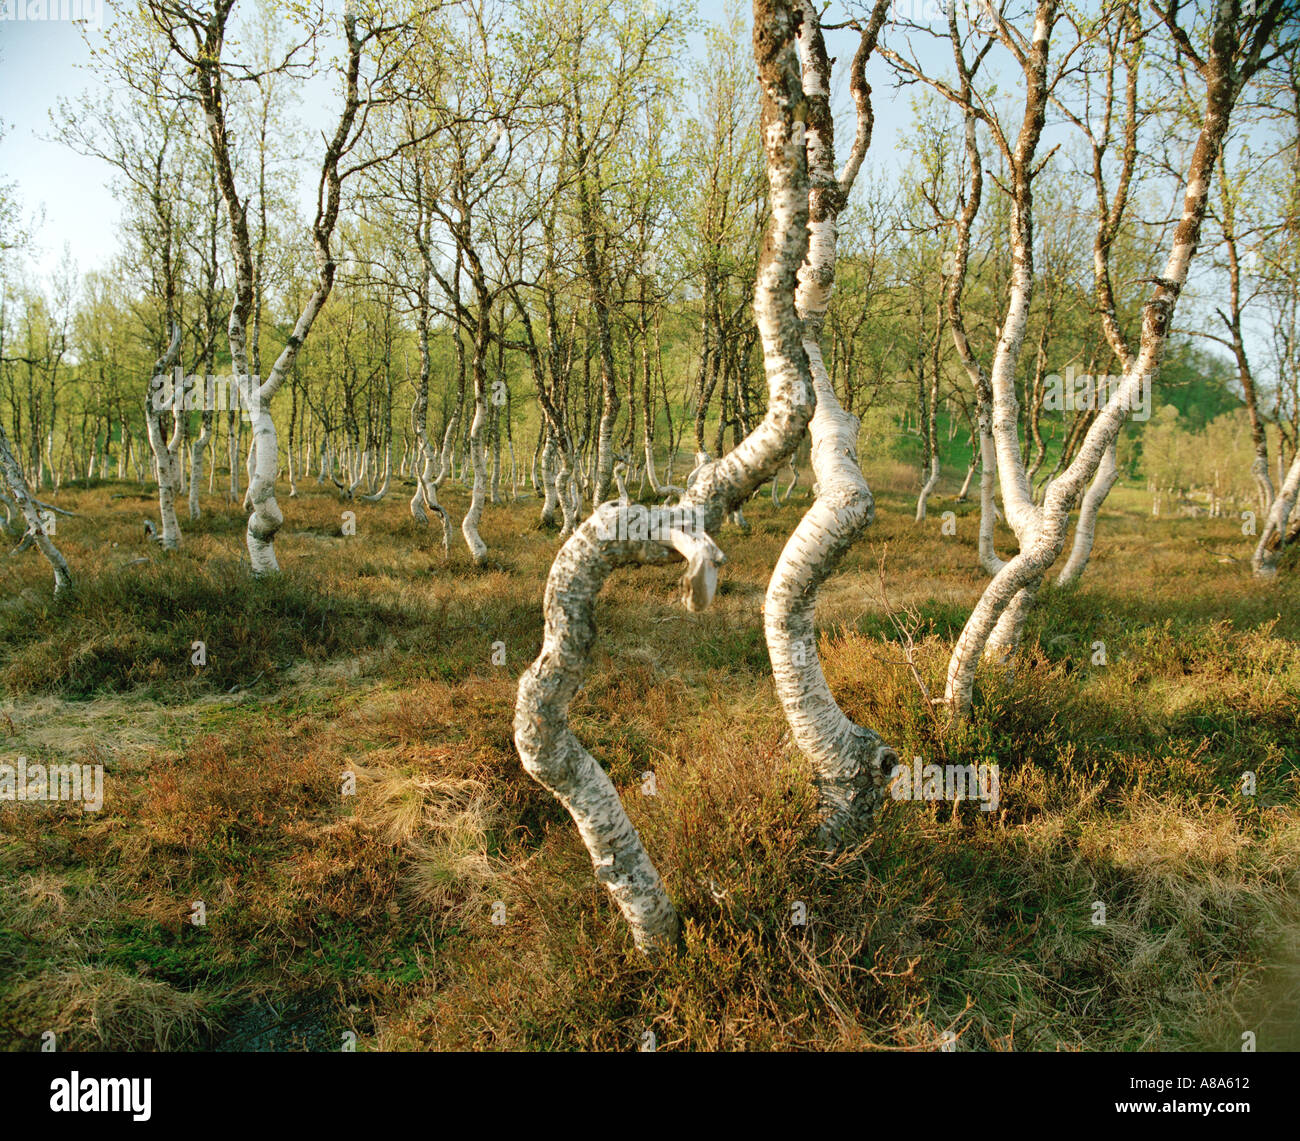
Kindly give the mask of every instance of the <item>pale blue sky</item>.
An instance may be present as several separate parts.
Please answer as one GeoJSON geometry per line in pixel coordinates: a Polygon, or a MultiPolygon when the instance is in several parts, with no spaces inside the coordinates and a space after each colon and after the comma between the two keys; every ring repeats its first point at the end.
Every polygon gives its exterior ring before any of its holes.
{"type": "Polygon", "coordinates": [[[110,174],[104,163],[77,155],[62,145],[41,138],[50,134],[48,113],[61,97],[75,97],[93,78],[80,68],[89,61],[88,51],[79,26],[64,20],[22,21],[0,18],[0,115],[7,132],[0,144],[0,180],[15,184],[24,219],[44,211],[44,220],[36,232],[38,269],[48,271],[61,257],[65,241],[82,269],[104,265],[116,250],[117,207],[107,184],[110,174]]]}

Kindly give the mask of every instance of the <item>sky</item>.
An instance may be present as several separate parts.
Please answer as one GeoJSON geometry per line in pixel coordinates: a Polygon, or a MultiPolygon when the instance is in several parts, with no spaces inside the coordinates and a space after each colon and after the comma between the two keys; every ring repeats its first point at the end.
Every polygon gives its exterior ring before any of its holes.
{"type": "Polygon", "coordinates": [[[102,162],[80,156],[48,138],[53,133],[48,114],[61,98],[74,98],[93,78],[81,69],[90,58],[80,25],[68,20],[19,21],[7,17],[22,0],[0,0],[0,33],[0,115],[6,133],[0,144],[0,181],[15,184],[23,220],[45,213],[34,234],[39,247],[34,258],[40,271],[49,272],[60,259],[66,242],[82,270],[103,266],[115,252],[119,212],[110,189],[108,168],[102,162]]]}

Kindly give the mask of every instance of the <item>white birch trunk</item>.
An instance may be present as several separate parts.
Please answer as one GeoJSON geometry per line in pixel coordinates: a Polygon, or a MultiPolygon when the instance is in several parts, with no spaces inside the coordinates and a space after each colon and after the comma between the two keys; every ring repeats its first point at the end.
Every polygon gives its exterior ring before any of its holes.
{"type": "Polygon", "coordinates": [[[526,770],[559,799],[574,819],[597,872],[631,928],[636,945],[648,954],[672,949],[678,940],[679,922],[663,884],[607,775],[569,729],[567,710],[585,675],[596,634],[594,603],[605,580],[615,567],[686,559],[685,600],[692,610],[709,604],[722,556],[707,534],[771,476],[804,434],[811,411],[812,391],[793,299],[797,270],[807,248],[808,185],[803,142],[803,102],[795,47],[796,13],[789,0],[754,0],[754,43],[762,101],[762,134],[769,176],[771,220],[755,287],[755,319],[762,338],[769,393],[767,416],[739,446],[699,476],[682,503],[704,526],[692,535],[675,528],[666,541],[609,538],[622,516],[630,536],[633,526],[670,526],[682,517],[678,508],[600,506],[562,547],[549,575],[544,605],[546,624],[541,654],[520,678],[515,721],[515,741],[526,770]]]}
{"type": "Polygon", "coordinates": [[[928,499],[938,485],[941,473],[940,458],[936,455],[931,458],[928,477],[919,494],[914,521],[921,522],[927,518],[927,509],[928,499]]]}
{"type": "Polygon", "coordinates": [[[211,438],[211,428],[210,417],[204,416],[200,435],[193,443],[191,449],[191,469],[189,493],[189,516],[192,521],[201,519],[200,487],[203,477],[205,457],[204,452],[211,438]]]}
{"type": "Polygon", "coordinates": [[[1278,558],[1287,539],[1288,523],[1300,495],[1300,451],[1298,451],[1272,502],[1265,527],[1252,557],[1252,568],[1257,577],[1270,578],[1276,575],[1278,558]],[[1270,548],[1276,539],[1276,548],[1270,548]]]}
{"type": "Polygon", "coordinates": [[[965,477],[957,498],[957,502],[964,502],[968,499],[970,487],[974,476],[979,466],[977,461],[973,461],[969,466],[965,477]]]}
{"type": "MultiPolygon", "coordinates": [[[[176,496],[181,477],[179,460],[182,432],[182,408],[184,401],[183,384],[176,384],[172,396],[172,435],[165,439],[156,409],[152,405],[151,393],[146,394],[145,418],[147,434],[155,462],[159,488],[159,501],[161,532],[160,542],[165,550],[178,550],[181,543],[181,534],[176,511],[176,496]]],[[[165,376],[178,359],[181,341],[181,328],[174,323],[170,342],[162,357],[155,363],[155,376],[165,376]]]]}
{"type": "Polygon", "coordinates": [[[390,486],[391,466],[391,447],[386,444],[385,451],[382,482],[377,490],[370,494],[361,497],[365,502],[380,502],[386,495],[390,486]]]}
{"type": "Polygon", "coordinates": [[[438,462],[437,453],[429,446],[425,437],[421,433],[419,443],[423,462],[417,472],[417,488],[410,504],[411,514],[418,523],[427,524],[429,511],[438,514],[442,525],[442,543],[445,556],[449,554],[451,522],[447,513],[438,500],[434,473],[438,462]]]}
{"type": "Polygon", "coordinates": [[[487,475],[485,452],[482,436],[486,418],[485,394],[476,376],[475,407],[470,429],[469,446],[473,475],[470,506],[462,522],[461,529],[472,559],[476,565],[482,565],[489,549],[478,532],[485,504],[487,475]]]}
{"type": "Polygon", "coordinates": [[[252,506],[252,491],[257,465],[256,449],[257,445],[257,436],[255,430],[250,439],[250,444],[245,463],[247,477],[245,494],[243,502],[243,509],[248,512],[252,506]]]}
{"type": "Polygon", "coordinates": [[[1088,565],[1094,544],[1096,523],[1101,506],[1119,477],[1116,459],[1117,441],[1112,441],[1104,453],[1095,475],[1084,495],[1077,522],[1070,555],[1057,580],[1057,586],[1065,586],[1076,582],[1088,565]]]}
{"type": "Polygon", "coordinates": [[[543,526],[551,526],[554,522],[556,510],[560,508],[560,500],[557,484],[556,466],[558,449],[552,432],[547,429],[541,459],[541,475],[543,498],[540,519],[543,526]]]}
{"type": "Polygon", "coordinates": [[[278,441],[269,403],[259,401],[251,415],[253,447],[250,452],[255,462],[251,471],[248,495],[252,510],[247,524],[246,541],[253,573],[257,575],[279,572],[279,567],[274,548],[274,539],[283,523],[283,517],[275,498],[274,489],[278,468],[278,441]]]}
{"type": "MultiPolygon", "coordinates": [[[[999,569],[972,613],[953,651],[947,675],[946,700],[955,718],[964,718],[970,710],[976,666],[1007,609],[1023,590],[1031,596],[1064,547],[1068,512],[1087,482],[1094,477],[1146,378],[1155,374],[1166,345],[1176,305],[1198,242],[1214,166],[1228,123],[1228,116],[1239,87],[1234,62],[1222,52],[1236,50],[1229,37],[1215,36],[1205,70],[1207,93],[1203,122],[1186,175],[1182,210],[1165,268],[1144,308],[1140,348],[1118,387],[1090,427],[1073,461],[1045,493],[1041,510],[1030,512],[1016,485],[1011,457],[1003,454],[1010,445],[1005,422],[999,435],[995,397],[995,434],[1005,495],[1010,483],[1014,500],[1007,503],[1007,515],[1022,536],[1020,552],[999,569]]],[[[1012,626],[1024,617],[1025,600],[1020,600],[1007,623],[1012,626]]],[[[997,645],[1004,647],[1009,643],[1006,625],[998,633],[997,645]]],[[[1009,405],[1003,392],[1000,413],[1005,417],[1009,405]]]]}
{"type": "Polygon", "coordinates": [[[834,285],[838,219],[869,141],[870,115],[864,68],[885,13],[885,0],[879,2],[853,62],[853,86],[859,113],[859,135],[843,180],[836,178],[830,88],[831,68],[814,5],[804,0],[798,40],[802,65],[802,84],[808,107],[807,149],[810,189],[808,252],[799,273],[796,299],[817,406],[811,421],[811,457],[816,483],[816,499],[783,549],[769,584],[764,605],[765,633],[777,691],[797,746],[810,759],[820,794],[822,842],[833,845],[860,833],[881,800],[885,766],[897,758],[876,733],[851,721],[834,700],[821,667],[814,622],[818,589],[874,517],[874,500],[857,462],[859,421],[840,406],[823,361],[819,337],[834,285]]]}
{"type": "Polygon", "coordinates": [[[12,452],[7,434],[0,423],[0,475],[7,485],[16,507],[21,513],[27,526],[26,534],[50,564],[55,580],[54,595],[71,590],[73,582],[70,570],[65,559],[46,533],[37,505],[31,495],[20,465],[12,452]]]}

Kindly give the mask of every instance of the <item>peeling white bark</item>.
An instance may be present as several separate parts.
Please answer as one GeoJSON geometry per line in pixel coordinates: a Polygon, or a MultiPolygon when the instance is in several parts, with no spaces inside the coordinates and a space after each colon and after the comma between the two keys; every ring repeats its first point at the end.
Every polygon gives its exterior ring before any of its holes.
{"type": "MultiPolygon", "coordinates": [[[[856,724],[843,713],[831,693],[820,663],[814,621],[818,589],[874,517],[874,499],[857,463],[858,420],[840,406],[822,358],[820,335],[834,285],[838,217],[851,187],[836,179],[830,89],[830,67],[815,5],[804,0],[798,39],[803,89],[809,108],[806,140],[810,187],[809,246],[798,276],[797,309],[803,323],[803,342],[815,391],[816,406],[811,422],[811,459],[816,481],[816,498],[784,548],[769,583],[764,605],[765,633],[777,691],[797,746],[810,759],[819,791],[822,841],[833,846],[860,833],[881,800],[885,769],[897,756],[874,731],[856,724]]],[[[887,9],[883,0],[877,6],[852,65],[855,93],[865,86],[865,66],[887,9]]],[[[870,139],[870,104],[862,98],[857,105],[867,127],[858,131],[857,146],[865,151],[870,139]]],[[[862,157],[858,154],[845,171],[857,170],[862,157]]]]}
{"type": "Polygon", "coordinates": [[[1288,523],[1300,495],[1300,452],[1298,452],[1273,500],[1266,523],[1252,558],[1252,569],[1257,576],[1268,578],[1276,576],[1278,557],[1287,538],[1288,523]]]}
{"type": "Polygon", "coordinates": [[[807,248],[808,185],[803,135],[803,101],[795,46],[796,12],[789,0],[754,0],[754,43],[762,102],[762,133],[769,178],[771,219],[755,287],[755,318],[762,338],[770,401],[765,419],[733,451],[700,473],[678,508],[603,505],[563,544],[548,579],[544,606],[546,622],[542,652],[520,679],[515,720],[515,741],[525,768],[561,801],[574,819],[597,872],[631,928],[636,945],[647,954],[671,949],[677,943],[679,922],[662,882],[601,765],[579,743],[568,726],[568,706],[582,683],[596,634],[594,602],[607,577],[616,567],[688,560],[684,586],[690,606],[706,605],[721,553],[705,538],[776,471],[804,433],[812,408],[811,386],[793,299],[798,267],[807,248]],[[703,525],[689,531],[693,545],[683,543],[680,524],[666,541],[611,538],[621,515],[630,525],[662,527],[680,519],[684,507],[703,525]]]}
{"type": "Polygon", "coordinates": [[[4,426],[0,423],[0,475],[7,486],[14,503],[22,515],[27,526],[24,542],[28,540],[35,544],[50,565],[54,575],[55,584],[54,589],[55,595],[71,590],[73,582],[70,570],[65,559],[46,533],[37,505],[33,499],[20,465],[13,453],[4,426]]]}

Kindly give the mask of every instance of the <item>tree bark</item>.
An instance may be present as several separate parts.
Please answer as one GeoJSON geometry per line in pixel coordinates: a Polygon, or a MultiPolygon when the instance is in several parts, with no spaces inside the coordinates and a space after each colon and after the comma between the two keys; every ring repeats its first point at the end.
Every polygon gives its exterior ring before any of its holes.
{"type": "Polygon", "coordinates": [[[761,332],[769,387],[768,415],[740,445],[703,472],[677,509],[601,505],[562,547],[548,579],[544,607],[546,622],[542,652],[520,679],[515,722],[515,741],[526,770],[561,801],[574,819],[598,873],[631,928],[637,946],[649,954],[675,946],[680,925],[661,879],[626,815],[612,782],[568,727],[568,706],[583,681],[595,636],[595,600],[606,578],[616,567],[688,560],[684,598],[692,610],[709,604],[722,555],[707,534],[774,473],[805,431],[812,409],[813,394],[794,299],[797,271],[807,249],[808,183],[803,134],[804,105],[795,42],[797,12],[790,0],[754,0],[754,42],[762,104],[762,131],[770,187],[771,223],[755,287],[755,316],[761,332]],[[644,541],[608,537],[623,519],[630,536],[636,527],[670,528],[668,540],[644,541]],[[693,516],[701,525],[688,534],[675,524],[693,516]]]}
{"type": "Polygon", "coordinates": [[[8,435],[0,422],[0,473],[17,508],[21,513],[27,525],[26,534],[37,547],[50,565],[54,575],[56,596],[72,589],[73,581],[69,567],[64,557],[46,533],[38,508],[30,493],[28,485],[21,468],[10,446],[8,435]]]}
{"type": "Polygon", "coordinates": [[[814,622],[818,589],[874,517],[874,499],[857,463],[858,419],[841,408],[823,361],[820,338],[834,283],[838,220],[870,139],[872,120],[865,66],[886,15],[888,0],[878,0],[852,62],[851,85],[858,113],[858,134],[843,177],[836,176],[830,88],[831,69],[815,6],[807,0],[800,4],[799,46],[803,90],[808,109],[806,140],[809,186],[808,253],[798,275],[797,307],[817,405],[811,421],[811,460],[817,482],[817,497],[782,551],[767,590],[764,609],[766,638],[777,691],[797,745],[811,762],[818,787],[822,817],[819,836],[831,845],[853,837],[864,827],[881,798],[885,768],[897,756],[876,733],[849,720],[830,693],[820,662],[814,622]]]}
{"type": "MultiPolygon", "coordinates": [[[[1206,85],[1205,111],[1184,184],[1183,205],[1165,267],[1144,307],[1139,351],[1116,391],[1094,419],[1072,463],[1046,491],[1041,511],[1025,532],[1020,552],[1003,566],[986,589],[957,641],[948,669],[946,699],[955,718],[962,719],[970,712],[976,667],[1004,613],[1022,589],[1031,595],[1063,549],[1069,510],[1115,440],[1141,383],[1156,372],[1166,346],[1174,312],[1199,240],[1213,174],[1235,100],[1245,82],[1258,67],[1263,48],[1282,8],[1275,0],[1257,26],[1253,47],[1239,43],[1235,10],[1216,9],[1207,59],[1196,66],[1206,85]]],[[[1004,647],[1007,640],[1003,629],[998,640],[1004,647]]],[[[1011,465],[1000,455],[1005,469],[1011,465]]],[[[1023,526],[1026,512],[1019,513],[1023,526]]],[[[1041,18],[1035,32],[1037,42],[1041,18]]],[[[1046,50],[1045,28],[1042,47],[1046,50]]]]}
{"type": "Polygon", "coordinates": [[[1278,558],[1289,537],[1287,527],[1300,493],[1300,452],[1297,452],[1284,480],[1271,505],[1265,526],[1252,558],[1252,568],[1257,577],[1270,578],[1276,575],[1278,558]]]}

